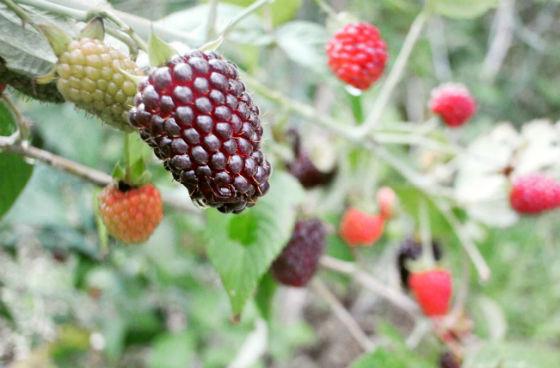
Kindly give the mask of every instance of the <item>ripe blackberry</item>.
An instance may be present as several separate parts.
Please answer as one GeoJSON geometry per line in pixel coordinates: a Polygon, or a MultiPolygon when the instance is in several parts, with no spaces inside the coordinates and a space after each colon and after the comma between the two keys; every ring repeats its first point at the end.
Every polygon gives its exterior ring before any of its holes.
{"type": "Polygon", "coordinates": [[[292,236],[286,247],[274,262],[271,267],[272,273],[279,282],[286,285],[297,287],[305,286],[315,273],[321,256],[325,247],[326,230],[321,221],[317,219],[311,219],[307,220],[302,220],[297,222],[292,236]]]}
{"type": "Polygon", "coordinates": [[[118,186],[111,184],[106,187],[99,195],[99,209],[101,217],[109,233],[125,243],[140,243],[145,241],[149,238],[161,221],[163,216],[163,207],[160,194],[157,188],[150,184],[147,184],[140,187],[132,187],[120,182],[118,186]]]}
{"type": "Polygon", "coordinates": [[[477,107],[476,102],[468,90],[464,85],[455,83],[446,83],[434,89],[431,93],[431,99],[429,103],[430,108],[434,114],[440,116],[444,123],[452,128],[461,126],[465,123],[475,114],[477,107]]]}
{"type": "Polygon", "coordinates": [[[97,116],[110,125],[120,130],[129,131],[133,129],[128,122],[127,114],[136,93],[136,84],[127,77],[123,72],[134,75],[142,75],[141,71],[133,61],[121,52],[105,44],[100,40],[86,37],[70,42],[66,51],[60,55],[56,70],[58,76],[57,87],[65,99],[88,112],[97,116]]]}
{"type": "Polygon", "coordinates": [[[388,55],[387,47],[385,42],[381,37],[379,30],[375,26],[362,22],[348,24],[338,31],[328,43],[326,48],[328,59],[328,64],[335,75],[340,79],[350,85],[361,90],[366,90],[376,81],[380,78],[384,70],[388,55]]]}
{"type": "MultiPolygon", "coordinates": [[[[401,282],[401,286],[405,289],[408,289],[408,282],[410,274],[407,264],[420,258],[422,254],[422,247],[421,242],[412,237],[409,237],[402,242],[398,250],[397,257],[397,265],[399,272],[401,282]]],[[[442,259],[442,250],[440,244],[436,240],[432,240],[432,249],[436,262],[442,259]]]]}
{"type": "Polygon", "coordinates": [[[154,69],[147,80],[140,83],[134,106],[129,115],[131,123],[138,128],[141,136],[154,150],[156,155],[163,160],[167,170],[188,189],[192,200],[199,204],[215,207],[222,212],[238,213],[247,207],[253,206],[258,198],[266,193],[269,187],[268,179],[271,171],[270,165],[265,159],[260,147],[263,130],[259,116],[259,109],[253,102],[239,78],[236,67],[215,53],[193,50],[182,56],[174,58],[165,66],[154,69]]]}
{"type": "Polygon", "coordinates": [[[520,214],[537,214],[560,207],[560,183],[553,179],[541,174],[528,174],[515,180],[509,196],[511,207],[520,214]]]}
{"type": "Polygon", "coordinates": [[[318,169],[311,159],[308,153],[302,148],[300,134],[295,130],[290,132],[293,137],[293,151],[295,157],[293,161],[287,164],[287,169],[293,176],[297,178],[304,188],[309,189],[319,186],[329,184],[332,180],[336,172],[336,168],[334,168],[328,172],[324,172],[318,169]]]}

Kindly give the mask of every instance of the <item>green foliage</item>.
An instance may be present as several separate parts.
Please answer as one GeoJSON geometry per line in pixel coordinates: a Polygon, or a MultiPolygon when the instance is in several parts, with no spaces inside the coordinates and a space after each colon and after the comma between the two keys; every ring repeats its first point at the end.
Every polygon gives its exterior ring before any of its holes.
{"type": "Polygon", "coordinates": [[[233,314],[239,317],[247,300],[256,289],[258,282],[289,239],[296,219],[296,207],[302,199],[302,191],[295,179],[286,174],[278,172],[271,177],[271,188],[268,194],[253,207],[240,215],[224,215],[214,210],[207,211],[208,228],[206,232],[208,254],[212,263],[220,275],[223,285],[230,298],[233,314]]]}
{"type": "MultiPolygon", "coordinates": [[[[20,155],[4,152],[0,152],[0,173],[3,173],[0,182],[0,218],[2,218],[13,205],[29,180],[33,171],[33,167],[28,163],[20,155]]],[[[6,136],[14,131],[14,122],[11,114],[7,107],[2,103],[0,103],[0,136],[6,136]]]]}
{"type": "Polygon", "coordinates": [[[490,9],[497,6],[499,0],[429,0],[429,5],[431,9],[440,14],[453,18],[472,18],[480,16],[490,9]]]}

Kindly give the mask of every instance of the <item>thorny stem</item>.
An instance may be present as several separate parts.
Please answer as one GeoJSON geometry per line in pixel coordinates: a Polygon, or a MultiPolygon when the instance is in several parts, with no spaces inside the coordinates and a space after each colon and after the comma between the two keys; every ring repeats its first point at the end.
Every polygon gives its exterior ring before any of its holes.
{"type": "Polygon", "coordinates": [[[376,346],[365,333],[350,313],[327,287],[317,278],[312,282],[311,286],[314,292],[322,298],[331,308],[335,315],[346,328],[360,346],[365,352],[369,352],[375,350],[376,346]]]}
{"type": "Polygon", "coordinates": [[[366,135],[379,121],[385,109],[395,88],[401,79],[413,49],[419,38],[429,17],[429,12],[425,9],[418,15],[412,24],[393,67],[381,88],[381,91],[375,102],[371,111],[367,118],[362,130],[361,134],[366,135]]]}

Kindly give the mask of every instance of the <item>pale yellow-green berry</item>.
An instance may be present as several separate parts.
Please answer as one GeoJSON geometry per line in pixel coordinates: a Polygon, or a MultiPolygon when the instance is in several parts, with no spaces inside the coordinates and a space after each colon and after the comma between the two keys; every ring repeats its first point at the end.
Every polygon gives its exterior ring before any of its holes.
{"type": "Polygon", "coordinates": [[[88,38],[82,38],[70,42],[66,51],[60,55],[56,70],[58,76],[57,85],[58,89],[65,99],[73,103],[78,107],[97,116],[105,122],[118,129],[130,132],[133,128],[128,121],[128,111],[133,104],[133,99],[136,93],[136,85],[125,73],[132,75],[142,75],[141,70],[128,56],[96,39],[88,38]]]}

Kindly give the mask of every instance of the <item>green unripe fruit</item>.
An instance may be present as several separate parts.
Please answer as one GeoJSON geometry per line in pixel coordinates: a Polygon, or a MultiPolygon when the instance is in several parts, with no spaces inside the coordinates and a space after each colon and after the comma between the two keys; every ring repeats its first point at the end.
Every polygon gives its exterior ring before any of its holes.
{"type": "Polygon", "coordinates": [[[132,131],[128,121],[128,111],[133,104],[133,99],[136,93],[136,85],[125,73],[132,75],[141,75],[142,71],[138,67],[128,56],[97,39],[87,38],[70,41],[67,50],[60,55],[56,70],[58,76],[57,85],[58,89],[65,99],[88,112],[97,116],[113,127],[125,131],[132,131]]]}

